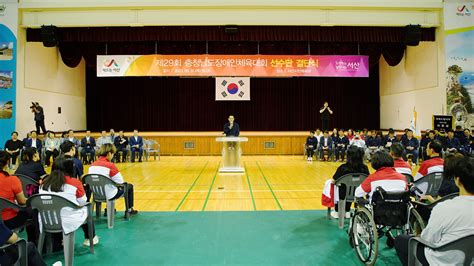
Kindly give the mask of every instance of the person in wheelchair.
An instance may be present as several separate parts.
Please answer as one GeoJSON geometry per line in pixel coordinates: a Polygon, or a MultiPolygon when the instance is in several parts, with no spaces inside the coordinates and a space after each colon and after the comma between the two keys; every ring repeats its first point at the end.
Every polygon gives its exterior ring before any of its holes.
{"type": "Polygon", "coordinates": [[[385,151],[378,151],[373,154],[371,162],[371,166],[376,170],[376,172],[368,176],[362,183],[355,191],[355,196],[358,198],[362,198],[369,194],[370,200],[373,193],[378,186],[389,192],[392,191],[403,191],[407,190],[407,181],[405,176],[397,172],[394,168],[394,161],[392,157],[385,151]]]}
{"type": "MultiPolygon", "coordinates": [[[[421,236],[423,240],[436,246],[441,246],[463,237],[470,235],[474,230],[474,216],[472,211],[474,208],[474,158],[470,157],[464,157],[457,162],[454,168],[454,180],[456,185],[459,189],[459,196],[453,199],[442,202],[436,205],[433,209],[426,228],[422,231],[421,236]]],[[[464,258],[464,254],[454,251],[449,251],[441,252],[432,250],[422,245],[418,245],[416,256],[423,265],[463,265],[464,258]]],[[[414,236],[408,235],[401,235],[395,238],[395,247],[399,258],[403,265],[408,265],[408,259],[409,241],[414,236]]]]}
{"type": "Polygon", "coordinates": [[[357,202],[358,206],[351,220],[349,231],[351,245],[356,248],[356,253],[361,261],[368,265],[374,264],[378,253],[378,239],[386,234],[387,238],[387,245],[393,248],[394,234],[395,230],[401,230],[408,233],[415,231],[420,231],[423,226],[423,221],[411,204],[407,181],[405,176],[397,172],[394,168],[394,159],[385,151],[376,151],[372,157],[371,164],[376,172],[368,176],[356,190],[354,195],[358,198],[357,202]]]}

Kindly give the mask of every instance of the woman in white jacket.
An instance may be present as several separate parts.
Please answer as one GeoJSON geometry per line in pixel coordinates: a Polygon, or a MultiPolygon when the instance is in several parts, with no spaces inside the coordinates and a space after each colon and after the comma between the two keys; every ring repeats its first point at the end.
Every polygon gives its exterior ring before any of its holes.
{"type": "MultiPolygon", "coordinates": [[[[81,182],[77,179],[71,177],[73,172],[73,161],[70,159],[58,158],[53,164],[51,173],[44,181],[39,191],[39,194],[53,194],[58,195],[80,206],[85,204],[87,202],[84,188],[81,182]]],[[[84,223],[87,218],[88,212],[87,207],[83,207],[79,209],[75,209],[66,207],[61,210],[62,225],[65,233],[67,234],[76,230],[82,225],[82,228],[85,236],[84,245],[89,246],[89,238],[88,226],[84,223]]],[[[93,226],[93,244],[95,245],[99,243],[99,238],[95,235],[95,231],[93,226]]]]}

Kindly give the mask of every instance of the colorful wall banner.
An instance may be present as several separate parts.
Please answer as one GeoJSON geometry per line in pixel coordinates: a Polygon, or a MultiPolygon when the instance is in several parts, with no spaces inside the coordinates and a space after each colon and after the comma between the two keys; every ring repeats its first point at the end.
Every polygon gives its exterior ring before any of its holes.
{"type": "Polygon", "coordinates": [[[345,56],[279,55],[97,55],[97,77],[144,76],[233,76],[262,77],[315,77],[319,76],[330,77],[369,77],[368,56],[345,56]]]}
{"type": "Polygon", "coordinates": [[[18,10],[18,1],[10,0],[0,2],[0,129],[0,144],[2,147],[8,138],[9,140],[11,132],[15,130],[16,97],[16,67],[17,45],[18,10]]]}
{"type": "Polygon", "coordinates": [[[447,114],[453,116],[454,120],[454,127],[459,125],[460,127],[474,129],[474,13],[474,6],[472,2],[454,1],[446,1],[444,5],[446,65],[446,73],[447,85],[446,89],[447,99],[447,114]]]}

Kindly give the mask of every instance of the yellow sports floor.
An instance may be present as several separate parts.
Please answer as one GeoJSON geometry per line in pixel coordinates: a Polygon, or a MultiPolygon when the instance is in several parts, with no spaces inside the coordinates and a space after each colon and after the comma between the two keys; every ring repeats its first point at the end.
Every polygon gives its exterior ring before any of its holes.
{"type": "MultiPolygon", "coordinates": [[[[140,211],[233,211],[276,210],[308,210],[325,209],[321,204],[321,195],[324,182],[333,175],[340,163],[330,162],[308,162],[301,156],[243,156],[243,164],[246,170],[246,174],[222,174],[218,173],[221,158],[217,156],[185,156],[179,157],[163,156],[160,161],[151,160],[147,162],[123,163],[116,164],[127,182],[134,184],[135,194],[135,208],[140,211]]],[[[123,209],[123,200],[118,200],[118,209],[123,209]]],[[[84,170],[87,174],[87,165],[84,170]]]]}

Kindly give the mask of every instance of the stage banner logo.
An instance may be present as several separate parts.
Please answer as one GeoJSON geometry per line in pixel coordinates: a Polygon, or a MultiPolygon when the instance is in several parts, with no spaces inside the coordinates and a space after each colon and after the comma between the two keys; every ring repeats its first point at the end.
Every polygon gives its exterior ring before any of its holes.
{"type": "Polygon", "coordinates": [[[224,77],[228,76],[255,77],[369,77],[368,56],[352,55],[326,55],[322,56],[314,55],[97,55],[97,77],[147,76],[189,76],[224,77]]]}
{"type": "Polygon", "coordinates": [[[216,90],[215,101],[250,101],[250,77],[216,77],[216,90]]]}
{"type": "Polygon", "coordinates": [[[0,129],[0,143],[5,143],[10,137],[11,132],[15,130],[16,100],[16,74],[17,38],[18,16],[18,2],[13,0],[5,0],[0,3],[0,129]]]}
{"type": "Polygon", "coordinates": [[[472,2],[454,1],[445,1],[444,6],[446,65],[446,78],[447,114],[452,116],[454,120],[454,125],[472,129],[474,126],[474,13],[473,15],[474,7],[472,2]]]}

